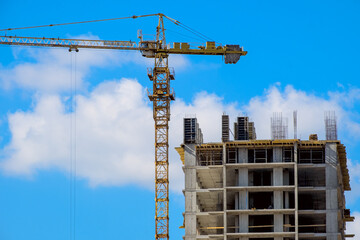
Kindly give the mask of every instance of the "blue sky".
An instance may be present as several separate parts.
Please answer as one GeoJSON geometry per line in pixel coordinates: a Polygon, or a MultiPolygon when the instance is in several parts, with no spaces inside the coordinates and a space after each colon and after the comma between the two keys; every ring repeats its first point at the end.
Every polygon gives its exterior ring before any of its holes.
{"type": "MultiPolygon", "coordinates": [[[[298,110],[300,138],[306,139],[310,133],[318,133],[320,138],[324,139],[323,112],[329,110],[335,110],[338,118],[339,138],[347,147],[353,192],[347,194],[347,205],[359,219],[348,230],[358,231],[360,224],[360,154],[356,149],[360,147],[360,87],[359,81],[360,3],[356,1],[234,1],[221,4],[217,1],[190,1],[156,4],[145,1],[108,1],[104,3],[84,1],[59,1],[0,1],[0,28],[38,25],[138,15],[161,12],[199,31],[220,43],[242,45],[249,53],[235,65],[225,65],[220,57],[202,56],[172,56],[169,64],[175,67],[176,79],[172,83],[178,99],[173,103],[170,136],[171,149],[182,142],[181,121],[185,114],[197,114],[206,141],[220,141],[220,115],[225,111],[233,118],[239,114],[247,114],[254,120],[259,138],[269,138],[271,113],[280,110],[290,121],[292,110],[298,110]]],[[[153,63],[141,58],[140,53],[94,50],[81,50],[76,56],[77,89],[76,104],[77,130],[76,239],[148,239],[154,237],[153,146],[153,128],[151,104],[146,97],[144,88],[152,86],[146,75],[146,69],[153,63]]],[[[70,108],[70,80],[75,71],[75,55],[64,49],[53,49],[0,46],[0,238],[9,240],[28,239],[70,239],[70,151],[69,147],[70,119],[76,115],[70,108]]],[[[142,29],[144,33],[153,34],[157,23],[155,18],[139,19],[8,32],[7,35],[50,37],[82,37],[112,40],[137,40],[137,30],[142,29]]],[[[184,233],[181,229],[184,200],[181,192],[183,179],[180,161],[175,151],[171,150],[171,190],[170,231],[172,239],[180,239],[184,233]]],[[[195,43],[202,42],[167,20],[167,42],[184,41],[195,43]]],[[[292,136],[292,126],[290,122],[288,136],[292,136]]]]}

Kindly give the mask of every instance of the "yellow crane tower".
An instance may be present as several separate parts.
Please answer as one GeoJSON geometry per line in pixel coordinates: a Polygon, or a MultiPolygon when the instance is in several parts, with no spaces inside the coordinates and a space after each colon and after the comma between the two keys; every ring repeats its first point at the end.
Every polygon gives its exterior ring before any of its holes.
{"type": "Polygon", "coordinates": [[[236,63],[240,57],[248,54],[238,45],[227,45],[223,46],[212,41],[208,41],[204,44],[199,46],[190,46],[190,44],[185,42],[175,42],[171,44],[166,43],[164,22],[164,18],[186,29],[195,31],[176,20],[169,17],[161,13],[153,14],[136,16],[69,23],[55,24],[27,27],[0,29],[0,31],[8,31],[32,28],[50,27],[55,26],[85,23],[124,19],[129,18],[137,19],[135,18],[154,16],[158,16],[158,24],[156,28],[156,36],[154,40],[144,40],[143,36],[140,29],[138,36],[140,40],[138,44],[132,41],[118,41],[75,39],[68,39],[37,37],[7,36],[8,35],[0,36],[0,44],[7,45],[35,46],[54,47],[64,47],[69,49],[69,51],[79,51],[79,48],[107,49],[126,50],[136,50],[141,52],[142,56],[154,59],[154,68],[148,70],[148,76],[153,83],[153,90],[147,94],[149,98],[153,103],[153,116],[155,123],[155,240],[162,240],[169,239],[169,172],[168,149],[169,145],[168,140],[168,123],[170,119],[170,102],[176,98],[174,92],[170,87],[170,80],[174,80],[175,75],[173,69],[168,67],[168,55],[173,54],[206,55],[218,55],[223,56],[226,64],[231,63],[236,63]]]}

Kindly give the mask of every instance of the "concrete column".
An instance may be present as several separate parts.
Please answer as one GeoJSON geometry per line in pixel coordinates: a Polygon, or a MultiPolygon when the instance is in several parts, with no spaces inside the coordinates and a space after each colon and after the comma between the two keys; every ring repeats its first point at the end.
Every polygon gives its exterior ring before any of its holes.
{"type": "Polygon", "coordinates": [[[337,235],[339,231],[338,226],[338,213],[339,209],[338,204],[338,195],[337,197],[338,189],[337,166],[338,165],[337,156],[337,143],[326,143],[325,148],[325,159],[326,169],[325,167],[326,175],[326,227],[327,239],[337,240],[337,235]]]}
{"type": "Polygon", "coordinates": [[[239,194],[239,209],[241,210],[248,209],[248,192],[246,191],[240,191],[239,194]]]}
{"type": "MultiPolygon", "coordinates": [[[[283,214],[274,214],[274,232],[283,232],[283,224],[284,226],[283,219],[283,214]]],[[[283,238],[278,238],[281,239],[283,238]]]]}
{"type": "MultiPolygon", "coordinates": [[[[240,168],[239,171],[238,186],[248,186],[248,169],[246,168],[240,168]]],[[[248,192],[246,191],[241,191],[238,193],[239,205],[239,209],[248,209],[248,192]]],[[[246,214],[240,214],[239,217],[239,232],[245,233],[248,232],[248,215],[246,214]]]]}
{"type": "Polygon", "coordinates": [[[298,219],[298,164],[298,144],[296,141],[294,144],[294,163],[295,161],[294,170],[294,180],[295,190],[294,194],[295,202],[295,240],[298,240],[299,238],[298,219]]]}
{"type": "Polygon", "coordinates": [[[184,157],[185,161],[185,166],[184,170],[185,174],[185,229],[185,240],[195,240],[197,235],[196,222],[196,212],[200,209],[197,203],[196,194],[196,189],[198,186],[195,165],[196,167],[195,144],[186,144],[185,147],[184,157]]]}
{"type": "Polygon", "coordinates": [[[239,232],[242,233],[247,233],[248,231],[249,222],[248,219],[248,215],[246,214],[240,214],[239,217],[239,232]]]}
{"type": "Polygon", "coordinates": [[[248,161],[248,149],[244,148],[239,148],[238,151],[238,163],[247,163],[248,161]]]}
{"type": "Polygon", "coordinates": [[[290,184],[290,176],[289,178],[290,175],[288,170],[284,170],[286,171],[283,171],[283,185],[287,186],[288,185],[290,184]]]}
{"type": "Polygon", "coordinates": [[[273,186],[283,186],[283,168],[274,168],[273,171],[273,186]]]}
{"type": "Polygon", "coordinates": [[[246,168],[241,168],[239,169],[238,170],[238,181],[237,186],[248,186],[248,169],[246,168]]]}
{"type": "Polygon", "coordinates": [[[283,209],[283,192],[281,191],[274,191],[274,209],[283,209]]]}
{"type": "Polygon", "coordinates": [[[227,208],[227,194],[226,187],[227,181],[226,166],[227,158],[226,149],[226,145],[224,142],[223,147],[223,214],[223,224],[224,230],[223,232],[224,236],[224,240],[227,240],[227,235],[226,237],[227,231],[227,216],[226,212],[227,208]]]}
{"type": "Polygon", "coordinates": [[[273,150],[273,162],[280,162],[284,161],[282,159],[282,148],[280,147],[274,147],[273,150]]]}
{"type": "Polygon", "coordinates": [[[289,209],[290,206],[289,205],[290,201],[289,203],[290,199],[289,201],[289,192],[285,192],[285,204],[284,202],[285,209],[289,209]]]}

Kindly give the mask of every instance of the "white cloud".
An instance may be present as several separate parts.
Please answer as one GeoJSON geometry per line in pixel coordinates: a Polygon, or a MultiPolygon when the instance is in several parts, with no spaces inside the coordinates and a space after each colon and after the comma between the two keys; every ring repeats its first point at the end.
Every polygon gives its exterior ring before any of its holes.
{"type": "Polygon", "coordinates": [[[360,162],[356,162],[350,159],[348,159],[347,163],[349,171],[350,177],[350,185],[352,190],[348,192],[346,192],[346,202],[347,206],[356,206],[358,202],[360,199],[360,162]]]}
{"type": "Polygon", "coordinates": [[[10,131],[12,132],[12,141],[4,150],[7,157],[1,164],[4,171],[11,174],[31,175],[38,169],[47,169],[55,167],[68,171],[70,167],[70,140],[71,118],[76,114],[77,124],[77,169],[78,177],[88,179],[91,185],[110,185],[137,184],[147,186],[149,181],[152,177],[153,169],[152,145],[153,134],[151,118],[153,113],[144,98],[143,89],[140,84],[132,80],[124,79],[120,82],[105,82],[99,85],[88,97],[78,95],[76,113],[69,113],[65,112],[65,106],[58,96],[41,96],[33,112],[18,112],[9,116],[10,131]]]}
{"type": "MultiPolygon", "coordinates": [[[[70,82],[71,76],[75,77],[76,71],[77,85],[79,89],[86,87],[86,78],[90,73],[92,68],[106,67],[113,66],[120,67],[126,63],[131,63],[140,65],[146,67],[152,67],[154,63],[154,59],[148,59],[141,56],[140,52],[136,51],[125,51],[90,49],[80,49],[79,53],[69,53],[66,48],[43,48],[13,47],[13,54],[17,62],[6,67],[0,65],[0,83],[2,87],[7,89],[16,87],[44,92],[56,93],[70,90],[70,82]],[[26,62],[21,60],[26,58],[26,62]]],[[[169,56],[169,66],[174,67],[179,71],[183,71],[189,64],[188,59],[182,55],[169,56]]],[[[70,36],[70,38],[83,39],[99,39],[99,37],[89,34],[74,37],[70,36]]]]}
{"type": "Polygon", "coordinates": [[[101,52],[100,55],[98,50],[82,50],[79,54],[70,53],[65,49],[59,49],[19,48],[15,48],[14,52],[16,59],[28,58],[32,60],[32,62],[21,62],[21,61],[13,66],[0,68],[0,79],[3,87],[8,88],[17,87],[45,92],[55,92],[69,90],[71,75],[75,76],[75,55],[76,57],[76,73],[78,88],[82,88],[87,74],[89,74],[91,67],[100,67],[114,63],[119,62],[119,57],[113,52],[101,52]]]}
{"type": "Polygon", "coordinates": [[[350,214],[355,217],[355,221],[354,222],[350,222],[346,223],[346,234],[355,234],[355,235],[354,239],[358,239],[360,235],[360,212],[355,212],[350,214]]]}
{"type": "MultiPolygon", "coordinates": [[[[77,139],[77,177],[88,180],[91,186],[135,184],[153,189],[154,157],[154,134],[151,103],[147,99],[144,88],[136,80],[122,79],[121,80],[104,82],[85,95],[80,94],[76,97],[77,139]]],[[[32,176],[36,171],[56,168],[66,172],[70,170],[70,119],[75,117],[74,112],[69,112],[69,98],[63,96],[70,89],[71,55],[60,49],[14,48],[14,57],[20,61],[5,68],[0,66],[0,80],[3,85],[9,87],[17,87],[36,90],[36,98],[33,109],[9,114],[8,119],[12,138],[8,145],[3,148],[0,167],[5,174],[32,176]],[[24,57],[32,60],[32,62],[20,62],[24,57]]],[[[289,120],[290,130],[292,110],[298,110],[298,131],[304,140],[311,133],[318,133],[321,139],[324,135],[323,110],[335,110],[341,123],[342,130],[355,136],[360,134],[360,125],[353,119],[355,113],[350,111],[358,98],[359,88],[330,93],[326,99],[287,86],[283,92],[279,83],[265,91],[262,95],[254,97],[245,106],[239,106],[235,103],[226,103],[219,95],[202,92],[198,93],[190,104],[178,99],[172,104],[170,128],[170,167],[171,187],[173,191],[180,192],[183,185],[183,175],[179,158],[174,148],[182,142],[182,121],[186,113],[196,115],[204,134],[204,141],[221,141],[221,113],[226,112],[234,120],[237,115],[245,113],[254,121],[259,138],[270,138],[270,118],[273,112],[282,111],[289,120]]],[[[145,59],[137,52],[118,52],[90,50],[82,50],[77,55],[77,66],[78,88],[86,86],[86,78],[92,67],[119,66],[125,63],[135,63],[151,67],[154,59],[145,59]]],[[[174,55],[169,58],[169,65],[181,71],[189,66],[188,59],[180,55],[174,55]]],[[[96,39],[98,38],[89,34],[81,37],[96,39]]]]}
{"type": "MultiPolygon", "coordinates": [[[[88,96],[78,95],[76,112],[77,124],[77,171],[78,177],[89,181],[90,185],[119,185],[134,184],[148,188],[153,190],[154,156],[154,129],[151,104],[146,97],[144,89],[136,80],[124,79],[118,81],[102,82],[88,96]]],[[[221,141],[221,115],[224,111],[234,117],[244,110],[255,120],[258,135],[265,137],[270,132],[269,119],[273,111],[283,111],[293,107],[299,110],[299,124],[299,130],[306,133],[321,132],[323,128],[323,110],[335,107],[345,119],[346,113],[336,101],[323,99],[289,87],[282,93],[277,87],[271,87],[263,96],[255,97],[245,106],[239,107],[234,103],[225,103],[223,99],[214,94],[203,92],[196,95],[191,103],[186,103],[180,99],[172,103],[170,129],[170,165],[171,189],[176,192],[180,192],[183,187],[183,175],[178,154],[174,150],[174,146],[179,146],[182,141],[182,121],[186,113],[196,115],[204,134],[204,141],[221,141]],[[311,116],[310,121],[305,118],[311,116]],[[267,132],[263,135],[260,131],[267,132]]],[[[65,110],[68,103],[63,101],[59,95],[40,95],[33,110],[25,112],[19,111],[9,115],[10,130],[12,134],[11,142],[3,149],[4,158],[1,163],[1,168],[5,174],[30,176],[39,170],[56,168],[66,172],[70,167],[70,118],[73,114],[65,110]]]]}
{"type": "MultiPolygon", "coordinates": [[[[78,177],[88,180],[91,186],[135,184],[152,189],[154,176],[153,149],[154,134],[152,114],[152,107],[146,98],[144,88],[135,80],[123,79],[119,81],[104,82],[99,85],[87,96],[77,95],[76,117],[77,121],[77,171],[78,177]]],[[[31,111],[26,112],[20,111],[9,115],[9,122],[12,140],[3,150],[5,157],[0,165],[5,174],[32,176],[36,171],[55,168],[65,171],[70,171],[70,128],[71,118],[75,115],[66,111],[67,103],[62,101],[58,95],[45,95],[38,98],[35,108],[31,111]]],[[[222,100],[215,95],[200,93],[195,98],[193,104],[187,105],[181,99],[172,106],[172,118],[170,124],[170,172],[172,191],[180,192],[183,187],[183,175],[178,155],[174,150],[174,146],[179,146],[182,140],[182,121],[185,112],[196,113],[210,139],[216,142],[218,133],[214,125],[219,124],[218,120],[224,108],[222,100]]],[[[227,111],[235,112],[234,105],[225,105],[227,111]]]]}

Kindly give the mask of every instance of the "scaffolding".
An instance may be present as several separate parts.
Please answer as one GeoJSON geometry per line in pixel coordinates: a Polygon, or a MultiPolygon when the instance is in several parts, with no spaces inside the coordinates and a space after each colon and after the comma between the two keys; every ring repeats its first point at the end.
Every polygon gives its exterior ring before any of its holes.
{"type": "Polygon", "coordinates": [[[282,113],[280,112],[275,112],[274,111],[273,116],[271,119],[271,137],[273,140],[278,139],[287,139],[288,137],[288,119],[282,117],[282,113]]]}
{"type": "Polygon", "coordinates": [[[335,111],[326,111],[324,114],[325,125],[326,139],[327,140],[337,140],[337,125],[335,111]]]}

